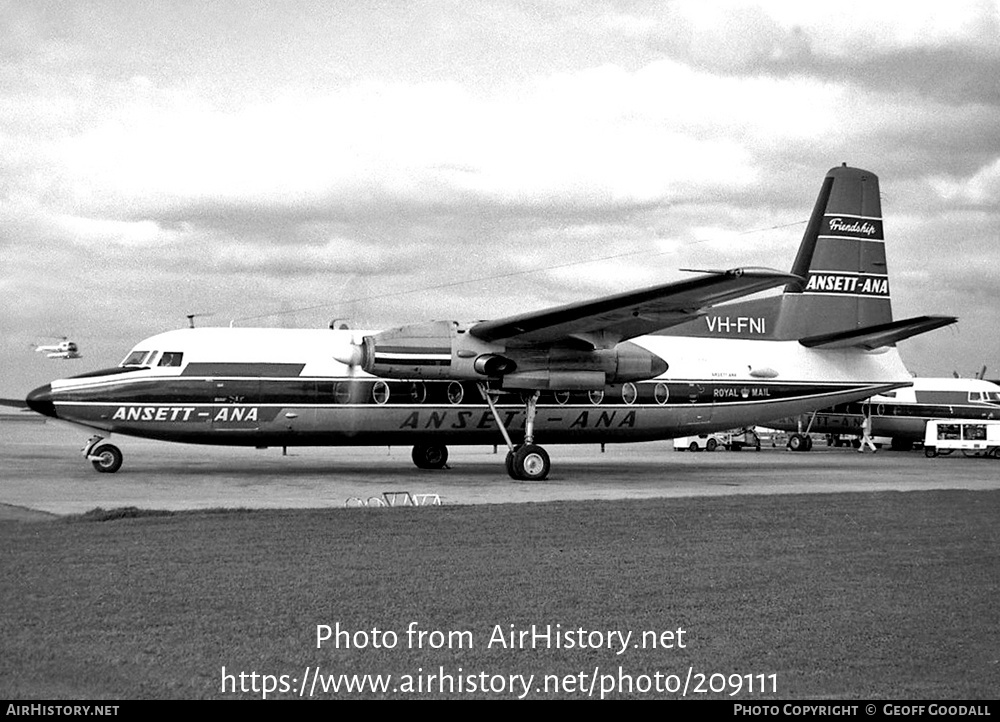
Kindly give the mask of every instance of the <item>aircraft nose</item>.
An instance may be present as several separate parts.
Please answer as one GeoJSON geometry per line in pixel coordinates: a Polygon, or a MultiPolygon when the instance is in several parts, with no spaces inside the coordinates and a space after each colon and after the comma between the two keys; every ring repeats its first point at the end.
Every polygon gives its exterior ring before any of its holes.
{"type": "Polygon", "coordinates": [[[57,418],[57,416],[54,405],[52,401],[51,388],[50,383],[32,390],[26,398],[26,403],[33,411],[46,416],[57,418]]]}

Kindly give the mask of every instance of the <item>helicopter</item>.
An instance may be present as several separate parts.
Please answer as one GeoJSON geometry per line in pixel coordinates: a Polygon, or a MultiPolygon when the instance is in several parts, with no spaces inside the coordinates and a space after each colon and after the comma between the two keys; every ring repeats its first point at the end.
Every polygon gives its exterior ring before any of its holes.
{"type": "Polygon", "coordinates": [[[58,344],[44,345],[37,345],[33,348],[36,352],[45,353],[48,358],[68,360],[81,358],[82,354],[80,353],[78,344],[64,336],[58,344]]]}

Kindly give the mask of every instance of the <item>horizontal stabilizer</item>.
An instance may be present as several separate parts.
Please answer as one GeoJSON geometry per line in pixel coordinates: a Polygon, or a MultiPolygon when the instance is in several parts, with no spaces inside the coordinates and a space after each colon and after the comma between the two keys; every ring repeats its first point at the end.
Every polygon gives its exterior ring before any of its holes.
{"type": "Polygon", "coordinates": [[[870,350],[894,344],[900,341],[956,322],[958,318],[949,316],[921,316],[912,318],[845,331],[814,336],[800,339],[802,345],[811,348],[836,349],[856,347],[870,350]]]}

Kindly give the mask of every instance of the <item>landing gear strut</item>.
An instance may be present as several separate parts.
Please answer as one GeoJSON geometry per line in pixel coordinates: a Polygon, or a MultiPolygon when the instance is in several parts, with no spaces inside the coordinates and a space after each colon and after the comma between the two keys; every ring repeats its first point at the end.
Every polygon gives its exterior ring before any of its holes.
{"type": "Polygon", "coordinates": [[[491,411],[508,447],[508,452],[505,463],[508,474],[515,480],[530,481],[538,481],[546,479],[551,466],[548,454],[542,447],[535,444],[533,440],[534,421],[540,392],[535,390],[525,400],[526,411],[524,444],[519,446],[514,444],[497,411],[494,398],[499,392],[491,392],[484,383],[479,383],[479,389],[491,411]]]}
{"type": "Polygon", "coordinates": [[[118,447],[112,444],[106,444],[98,445],[105,437],[95,436],[89,439],[87,445],[82,451],[86,459],[91,461],[97,471],[103,473],[115,473],[121,468],[123,461],[123,454],[118,447]]]}

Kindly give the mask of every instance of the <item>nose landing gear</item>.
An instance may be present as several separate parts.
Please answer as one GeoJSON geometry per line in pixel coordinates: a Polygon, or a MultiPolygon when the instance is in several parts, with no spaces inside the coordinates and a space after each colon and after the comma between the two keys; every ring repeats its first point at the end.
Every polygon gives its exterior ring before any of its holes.
{"type": "Polygon", "coordinates": [[[86,459],[90,461],[95,469],[101,473],[115,473],[120,469],[123,463],[123,455],[120,449],[112,444],[105,444],[97,445],[105,438],[101,436],[95,436],[90,438],[88,443],[82,451],[86,459]]]}

